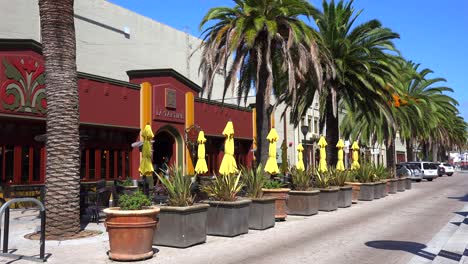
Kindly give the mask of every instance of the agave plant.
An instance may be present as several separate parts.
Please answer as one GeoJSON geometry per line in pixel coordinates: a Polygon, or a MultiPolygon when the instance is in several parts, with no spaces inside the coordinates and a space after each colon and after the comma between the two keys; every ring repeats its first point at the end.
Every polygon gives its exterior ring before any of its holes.
{"type": "Polygon", "coordinates": [[[240,180],[241,173],[234,175],[236,174],[224,175],[216,176],[214,181],[210,184],[202,188],[202,191],[206,192],[208,195],[218,201],[235,201],[237,195],[241,190],[243,188],[243,184],[240,180]]]}
{"type": "Polygon", "coordinates": [[[241,173],[242,181],[246,189],[246,194],[248,197],[255,198],[260,198],[262,195],[262,189],[264,185],[267,181],[267,178],[265,173],[263,169],[263,166],[259,165],[256,169],[250,169],[245,167],[241,167],[241,173]]]}
{"type": "Polygon", "coordinates": [[[308,169],[304,171],[300,170],[295,169],[297,168],[292,168],[291,170],[291,174],[293,186],[294,189],[300,191],[306,191],[311,189],[312,187],[312,180],[313,174],[312,169],[308,169]]]}
{"type": "Polygon", "coordinates": [[[361,182],[362,183],[366,183],[378,181],[378,178],[375,173],[375,169],[373,165],[369,163],[362,163],[359,169],[352,171],[352,177],[353,181],[361,182]]]}
{"type": "Polygon", "coordinates": [[[349,176],[350,172],[345,170],[345,171],[336,170],[333,177],[333,185],[338,186],[344,186],[347,181],[349,181],[349,176]]]}
{"type": "Polygon", "coordinates": [[[168,193],[168,205],[175,206],[188,206],[193,205],[194,199],[193,195],[191,194],[191,190],[192,182],[191,177],[184,175],[182,167],[177,168],[174,166],[169,167],[169,177],[167,178],[164,176],[158,175],[159,179],[166,189],[168,193]]]}
{"type": "Polygon", "coordinates": [[[331,173],[329,169],[327,172],[321,172],[318,170],[316,170],[314,175],[315,185],[318,188],[323,188],[321,189],[327,188],[331,186],[333,182],[332,171],[331,173]]]}
{"type": "Polygon", "coordinates": [[[381,180],[386,179],[390,177],[390,172],[386,167],[381,164],[377,165],[374,165],[374,173],[377,179],[381,180]]]}

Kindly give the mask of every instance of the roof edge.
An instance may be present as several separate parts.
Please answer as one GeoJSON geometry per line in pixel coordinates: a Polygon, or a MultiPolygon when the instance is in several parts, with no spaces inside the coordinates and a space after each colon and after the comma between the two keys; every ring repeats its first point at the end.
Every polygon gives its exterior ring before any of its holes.
{"type": "Polygon", "coordinates": [[[134,78],[155,77],[167,77],[165,76],[173,77],[193,90],[198,93],[202,91],[202,88],[194,82],[172,68],[163,68],[161,69],[148,69],[134,70],[130,70],[126,72],[130,79],[134,78]]]}

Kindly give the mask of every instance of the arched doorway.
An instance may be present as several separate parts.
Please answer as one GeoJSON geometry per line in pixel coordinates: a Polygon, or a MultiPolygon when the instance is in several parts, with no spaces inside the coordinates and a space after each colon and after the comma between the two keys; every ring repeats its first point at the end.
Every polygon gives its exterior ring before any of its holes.
{"type": "Polygon", "coordinates": [[[168,166],[178,166],[183,164],[183,150],[182,148],[183,144],[182,139],[180,135],[176,129],[170,126],[166,126],[160,129],[159,129],[154,138],[153,149],[153,165],[156,172],[159,173],[161,172],[160,168],[164,169],[168,166]]]}

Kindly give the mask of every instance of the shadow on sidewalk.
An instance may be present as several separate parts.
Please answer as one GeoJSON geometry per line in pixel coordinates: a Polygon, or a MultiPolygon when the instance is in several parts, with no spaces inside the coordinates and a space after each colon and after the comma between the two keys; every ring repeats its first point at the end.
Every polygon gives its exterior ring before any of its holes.
{"type": "Polygon", "coordinates": [[[378,241],[369,241],[365,243],[366,246],[378,249],[401,251],[405,251],[421,257],[425,258],[429,260],[433,260],[436,256],[435,254],[422,250],[427,247],[426,245],[414,242],[404,241],[382,240],[378,241]]]}
{"type": "Polygon", "coordinates": [[[448,197],[446,198],[451,199],[458,200],[464,202],[468,202],[468,194],[463,195],[465,196],[457,197],[448,197]]]}

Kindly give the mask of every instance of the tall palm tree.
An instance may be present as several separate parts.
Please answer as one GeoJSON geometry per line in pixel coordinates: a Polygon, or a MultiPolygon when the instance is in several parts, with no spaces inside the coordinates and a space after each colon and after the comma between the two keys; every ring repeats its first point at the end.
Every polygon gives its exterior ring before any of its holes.
{"type": "Polygon", "coordinates": [[[79,173],[80,160],[79,143],[79,105],[76,62],[76,50],[74,20],[73,0],[64,0],[60,1],[50,0],[39,0],[39,5],[43,51],[45,62],[45,70],[47,105],[47,118],[46,122],[47,132],[46,150],[47,150],[45,207],[47,211],[46,232],[49,236],[62,238],[80,232],[79,201],[80,178],[79,173]]]}
{"type": "MultiPolygon", "coordinates": [[[[331,70],[323,70],[324,74],[323,78],[324,84],[323,89],[316,89],[320,96],[321,126],[326,125],[327,157],[329,163],[334,164],[337,159],[337,152],[335,146],[339,136],[339,124],[338,111],[342,108],[346,108],[350,111],[361,111],[365,113],[371,113],[380,109],[388,108],[387,102],[391,94],[385,89],[387,81],[395,78],[394,74],[396,65],[395,59],[390,54],[396,51],[392,41],[400,36],[384,26],[377,20],[371,20],[355,26],[355,22],[362,11],[356,12],[352,5],[353,1],[348,2],[342,1],[337,2],[333,1],[323,1],[323,12],[314,16],[319,31],[317,43],[321,53],[325,53],[324,57],[329,58],[332,65],[331,70]]],[[[301,108],[297,108],[298,111],[305,111],[294,114],[302,116],[312,102],[315,91],[310,88],[303,93],[309,95],[302,98],[304,102],[301,108]]]]}
{"type": "Polygon", "coordinates": [[[256,92],[256,102],[257,146],[256,159],[262,163],[266,161],[268,154],[268,144],[266,137],[270,127],[270,115],[273,109],[270,105],[275,83],[279,77],[286,79],[284,92],[295,98],[297,85],[307,77],[315,80],[316,85],[320,84],[321,73],[318,58],[318,51],[314,41],[314,30],[306,24],[300,17],[309,17],[319,12],[305,0],[234,0],[235,7],[221,7],[210,9],[199,25],[201,30],[206,26],[203,32],[202,58],[200,65],[200,71],[203,75],[203,88],[208,91],[208,97],[211,97],[214,76],[219,73],[225,78],[225,84],[223,88],[223,100],[229,88],[237,93],[239,103],[243,96],[245,101],[249,92],[253,87],[256,92]]]}

